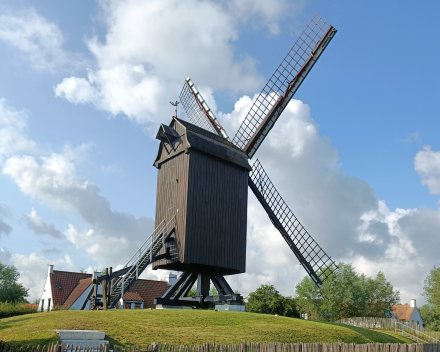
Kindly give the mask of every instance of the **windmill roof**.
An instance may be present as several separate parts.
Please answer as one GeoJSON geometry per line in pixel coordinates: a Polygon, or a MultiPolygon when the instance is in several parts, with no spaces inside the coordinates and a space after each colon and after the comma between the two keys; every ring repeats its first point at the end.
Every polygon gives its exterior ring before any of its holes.
{"type": "Polygon", "coordinates": [[[414,310],[414,308],[409,305],[392,305],[391,307],[394,315],[396,315],[399,320],[410,321],[412,315],[414,310]]]}
{"type": "Polygon", "coordinates": [[[64,308],[69,309],[82,294],[89,288],[92,283],[92,278],[87,278],[85,279],[81,279],[77,285],[64,303],[63,306],[64,308]]]}
{"type": "Polygon", "coordinates": [[[191,147],[237,165],[248,170],[252,170],[249,164],[247,155],[240,149],[223,137],[185,121],[177,118],[173,118],[185,127],[188,141],[191,147]]]}
{"type": "Polygon", "coordinates": [[[240,151],[243,151],[240,149],[231,142],[229,141],[225,138],[224,137],[212,132],[193,124],[185,120],[184,120],[177,118],[173,118],[176,120],[180,123],[189,131],[194,132],[198,134],[203,135],[208,138],[215,140],[220,143],[222,143],[236,149],[240,151]]]}
{"type": "Polygon", "coordinates": [[[62,306],[82,279],[92,278],[92,274],[81,273],[62,271],[53,270],[53,274],[50,274],[51,282],[52,297],[54,306],[62,306]]]}

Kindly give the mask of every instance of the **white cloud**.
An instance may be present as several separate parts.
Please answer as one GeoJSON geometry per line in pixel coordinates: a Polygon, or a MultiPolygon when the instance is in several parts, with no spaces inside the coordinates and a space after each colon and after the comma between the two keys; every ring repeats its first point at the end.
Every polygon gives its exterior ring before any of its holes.
{"type": "MultiPolygon", "coordinates": [[[[82,103],[91,103],[97,108],[109,112],[113,115],[124,114],[138,123],[149,124],[165,119],[171,115],[171,109],[166,110],[171,96],[178,97],[185,77],[191,76],[200,84],[216,89],[253,90],[262,83],[261,77],[255,69],[255,61],[249,57],[235,57],[233,43],[238,37],[237,28],[239,20],[236,9],[238,5],[223,6],[215,2],[190,0],[183,3],[176,0],[162,1],[156,0],[152,1],[128,0],[101,2],[108,31],[103,42],[94,37],[88,40],[88,46],[96,61],[97,69],[90,70],[87,78],[72,77],[66,78],[55,88],[55,96],[62,97],[75,104],[82,103]]],[[[281,11],[283,1],[276,1],[277,6],[273,8],[259,4],[252,7],[251,14],[257,13],[273,22],[281,11]]]]}
{"type": "Polygon", "coordinates": [[[65,64],[69,61],[69,57],[62,47],[64,42],[63,35],[57,25],[47,20],[31,8],[16,14],[4,14],[0,15],[0,39],[8,43],[16,48],[23,54],[23,58],[30,61],[31,65],[38,70],[53,71],[65,64]]]}
{"type": "Polygon", "coordinates": [[[268,28],[270,34],[275,35],[280,33],[279,23],[280,19],[288,15],[291,16],[301,11],[304,5],[304,1],[291,1],[275,0],[271,1],[261,0],[233,0],[227,3],[228,12],[232,15],[236,17],[238,21],[249,22],[255,27],[264,26],[268,28]]]}
{"type": "MultiPolygon", "coordinates": [[[[76,148],[66,147],[62,153],[54,153],[49,156],[37,158],[28,155],[12,157],[6,160],[3,169],[3,173],[11,178],[25,195],[37,198],[43,201],[55,210],[63,212],[72,212],[79,215],[92,228],[79,232],[73,225],[69,225],[65,233],[66,238],[78,248],[86,251],[92,259],[100,265],[116,265],[115,258],[120,261],[128,260],[131,256],[133,251],[142,243],[153,229],[153,220],[145,217],[136,218],[131,214],[111,210],[110,204],[107,199],[99,194],[100,190],[94,183],[76,176],[76,162],[84,159],[89,145],[82,145],[76,148]],[[107,255],[98,255],[98,249],[107,255]]],[[[27,218],[32,221],[33,228],[42,231],[50,231],[54,234],[50,225],[38,222],[37,216],[31,212],[27,218]]]]}
{"type": "Polygon", "coordinates": [[[432,151],[430,146],[428,145],[423,147],[424,150],[418,152],[414,159],[414,163],[415,169],[419,174],[421,176],[423,185],[427,185],[431,194],[440,194],[440,151],[432,151]]]}
{"type": "Polygon", "coordinates": [[[10,208],[3,204],[0,204],[0,239],[2,234],[9,235],[12,231],[12,227],[1,219],[9,217],[11,216],[10,208]]]}
{"type": "Polygon", "coordinates": [[[79,269],[75,266],[70,256],[66,254],[62,257],[54,261],[42,256],[32,253],[29,255],[15,253],[10,255],[10,263],[16,267],[20,274],[19,282],[20,282],[27,288],[29,288],[29,295],[28,300],[32,301],[40,297],[42,289],[43,289],[47,273],[48,264],[52,264],[60,270],[74,271],[79,269]]]}
{"type": "Polygon", "coordinates": [[[27,213],[24,217],[27,226],[37,234],[42,234],[49,235],[55,238],[61,239],[63,236],[60,231],[56,229],[54,225],[44,222],[38,214],[36,210],[33,207],[28,215],[27,213]]]}
{"type": "Polygon", "coordinates": [[[59,270],[63,270],[74,271],[79,269],[74,264],[70,256],[67,254],[55,260],[50,259],[46,257],[38,255],[34,253],[27,255],[16,253],[12,253],[7,249],[3,247],[0,247],[0,260],[3,264],[12,265],[16,268],[20,274],[18,281],[24,285],[24,287],[29,289],[29,297],[26,298],[31,302],[40,297],[46,279],[48,268],[48,264],[52,264],[59,270]]]}
{"type": "Polygon", "coordinates": [[[4,158],[19,152],[27,152],[33,150],[35,147],[35,143],[26,138],[28,113],[23,110],[20,111],[8,106],[5,100],[0,98],[0,165],[4,158]]]}
{"type": "Polygon", "coordinates": [[[89,81],[83,78],[71,77],[67,78],[64,78],[62,82],[55,87],[55,95],[58,97],[62,97],[74,104],[92,103],[96,101],[96,88],[92,87],[89,81]]]}
{"type": "Polygon", "coordinates": [[[418,132],[414,132],[407,136],[404,140],[405,143],[412,143],[417,142],[421,140],[420,134],[418,132]]]}
{"type": "MultiPolygon", "coordinates": [[[[358,270],[372,276],[381,269],[396,288],[401,290],[402,300],[408,300],[415,297],[422,301],[423,280],[431,267],[437,263],[440,240],[438,233],[440,226],[440,212],[428,209],[398,209],[391,211],[384,202],[378,199],[374,190],[368,183],[355,177],[344,175],[341,169],[337,150],[328,137],[319,135],[319,126],[311,117],[309,107],[300,101],[292,100],[256,155],[261,161],[271,179],[289,206],[311,235],[334,260],[354,263],[358,270]]],[[[294,284],[307,275],[271,223],[260,205],[251,193],[248,210],[247,274],[228,278],[233,287],[246,294],[265,282],[272,282],[283,294],[292,295],[294,284]]],[[[238,100],[232,113],[228,114],[217,113],[230,134],[235,131],[247,112],[253,101],[250,97],[243,97],[238,100]]],[[[428,160],[421,169],[431,176],[437,173],[434,155],[421,153],[428,160]]],[[[433,153],[426,148],[425,152],[433,153]]]]}

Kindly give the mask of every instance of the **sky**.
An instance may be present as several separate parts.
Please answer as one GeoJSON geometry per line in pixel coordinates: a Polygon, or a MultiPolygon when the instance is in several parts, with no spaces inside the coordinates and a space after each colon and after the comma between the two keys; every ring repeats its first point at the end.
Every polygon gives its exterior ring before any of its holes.
{"type": "MultiPolygon", "coordinates": [[[[315,13],[339,30],[255,156],[260,159],[272,181],[306,229],[334,260],[352,263],[358,271],[374,277],[380,270],[401,294],[402,304],[413,298],[423,305],[423,280],[434,265],[440,265],[440,121],[439,117],[440,87],[439,49],[436,40],[440,3],[403,1],[371,2],[308,0],[228,0],[212,1],[142,0],[57,2],[53,1],[0,1],[0,262],[16,266],[33,301],[41,295],[48,264],[54,264],[56,270],[98,270],[108,266],[122,267],[153,229],[157,170],[152,166],[159,144],[154,136],[160,123],[170,123],[174,110],[168,102],[177,100],[185,78],[190,76],[232,137],[256,96],[315,13]]],[[[270,281],[284,295],[294,295],[294,287],[306,274],[251,193],[248,206],[247,256],[246,273],[228,277],[231,286],[245,295],[270,281]]],[[[142,276],[162,280],[168,272],[148,269],[142,276]]]]}

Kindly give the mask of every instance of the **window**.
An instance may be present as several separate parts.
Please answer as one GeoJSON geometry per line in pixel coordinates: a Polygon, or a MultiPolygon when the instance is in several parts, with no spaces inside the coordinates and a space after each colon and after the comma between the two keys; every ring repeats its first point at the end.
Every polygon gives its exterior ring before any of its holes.
{"type": "Polygon", "coordinates": [[[41,306],[40,311],[44,311],[44,299],[42,299],[41,302],[41,306]]]}
{"type": "Polygon", "coordinates": [[[127,302],[125,302],[124,308],[127,309],[131,309],[131,303],[127,302]]]}
{"type": "Polygon", "coordinates": [[[51,299],[52,298],[48,298],[47,312],[48,311],[50,311],[51,299]]]}
{"type": "Polygon", "coordinates": [[[140,309],[141,307],[141,303],[135,303],[135,307],[133,308],[137,309],[140,309]]]}

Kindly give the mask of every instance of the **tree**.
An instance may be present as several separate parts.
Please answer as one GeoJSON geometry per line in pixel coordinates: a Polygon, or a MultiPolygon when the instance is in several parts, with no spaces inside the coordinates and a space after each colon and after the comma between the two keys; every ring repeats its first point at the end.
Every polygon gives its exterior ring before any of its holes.
{"type": "Polygon", "coordinates": [[[424,323],[426,328],[436,331],[440,331],[440,314],[436,313],[432,305],[426,304],[421,307],[420,307],[419,311],[424,323]]]}
{"type": "Polygon", "coordinates": [[[28,295],[28,289],[24,288],[22,284],[17,282],[20,275],[15,267],[11,265],[12,266],[5,265],[0,262],[0,302],[21,303],[26,301],[25,297],[29,296],[28,295]]]}
{"type": "Polygon", "coordinates": [[[393,287],[390,283],[386,281],[385,275],[380,271],[375,278],[371,278],[367,277],[363,274],[358,274],[351,264],[339,263],[338,268],[324,283],[319,289],[309,277],[304,278],[296,287],[296,299],[299,311],[308,313],[312,320],[335,321],[342,318],[367,316],[374,317],[384,317],[389,309],[390,306],[398,303],[400,299],[400,295],[399,291],[394,291],[393,287]]]}
{"type": "Polygon", "coordinates": [[[299,313],[297,312],[295,300],[291,297],[283,297],[273,285],[267,284],[266,285],[262,285],[253,292],[249,294],[248,302],[246,304],[246,311],[250,312],[268,314],[276,314],[284,316],[295,317],[299,317],[299,313]]]}
{"type": "Polygon", "coordinates": [[[440,315],[440,267],[433,266],[435,267],[431,270],[424,282],[424,291],[423,295],[427,300],[428,304],[435,314],[440,315]]]}

